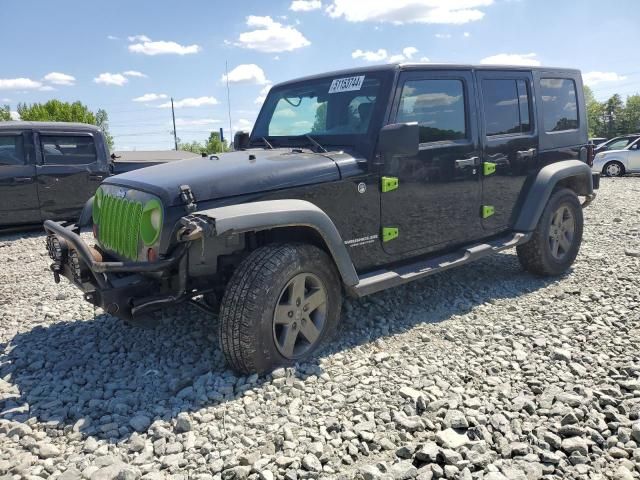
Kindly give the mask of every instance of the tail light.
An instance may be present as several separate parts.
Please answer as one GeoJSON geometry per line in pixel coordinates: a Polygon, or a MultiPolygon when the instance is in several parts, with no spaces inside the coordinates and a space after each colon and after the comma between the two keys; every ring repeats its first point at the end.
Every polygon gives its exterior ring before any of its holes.
{"type": "Polygon", "coordinates": [[[587,147],[587,163],[589,166],[593,166],[593,164],[595,156],[595,145],[593,144],[588,144],[587,147]]]}

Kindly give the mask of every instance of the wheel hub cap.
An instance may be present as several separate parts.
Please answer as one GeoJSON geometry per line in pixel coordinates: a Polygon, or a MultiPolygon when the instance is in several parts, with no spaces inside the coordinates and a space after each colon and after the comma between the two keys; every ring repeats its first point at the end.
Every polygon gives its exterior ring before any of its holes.
{"type": "Polygon", "coordinates": [[[291,278],[280,294],[274,313],[273,322],[273,336],[275,344],[280,354],[289,359],[300,358],[317,344],[325,327],[327,314],[327,297],[326,290],[320,279],[316,275],[309,273],[301,273],[291,278]]]}

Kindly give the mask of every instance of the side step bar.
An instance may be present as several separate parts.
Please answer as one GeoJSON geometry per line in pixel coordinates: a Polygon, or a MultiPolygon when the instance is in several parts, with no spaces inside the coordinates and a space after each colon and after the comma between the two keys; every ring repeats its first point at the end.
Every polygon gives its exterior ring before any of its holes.
{"type": "Polygon", "coordinates": [[[359,283],[351,288],[356,297],[362,297],[388,288],[393,287],[477,260],[490,254],[514,247],[528,241],[531,235],[530,233],[514,233],[507,236],[499,238],[489,242],[473,245],[452,253],[419,261],[411,264],[400,266],[392,270],[378,270],[361,276],[359,283]]]}

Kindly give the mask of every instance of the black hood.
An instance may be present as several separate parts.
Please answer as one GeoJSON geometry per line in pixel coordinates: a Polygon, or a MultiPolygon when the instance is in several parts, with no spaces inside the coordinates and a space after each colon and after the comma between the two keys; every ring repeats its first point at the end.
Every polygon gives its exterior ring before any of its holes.
{"type": "MultiPolygon", "coordinates": [[[[200,158],[175,161],[128,172],[108,178],[105,183],[146,191],[157,195],[168,206],[181,204],[179,189],[181,185],[189,185],[197,201],[203,201],[324,182],[340,180],[340,172],[336,162],[327,154],[293,152],[289,149],[274,149],[272,150],[251,150],[219,154],[212,159],[200,158]]],[[[338,154],[339,160],[344,161],[345,154],[338,154]]]]}

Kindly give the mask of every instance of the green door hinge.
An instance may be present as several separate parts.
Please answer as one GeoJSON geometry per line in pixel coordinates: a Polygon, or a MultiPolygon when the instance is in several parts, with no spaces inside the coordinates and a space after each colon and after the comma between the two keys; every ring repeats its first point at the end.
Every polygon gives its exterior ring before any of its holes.
{"type": "Polygon", "coordinates": [[[495,214],[495,210],[494,206],[488,205],[483,205],[482,208],[482,218],[485,219],[495,214]]]}
{"type": "Polygon", "coordinates": [[[496,164],[491,162],[484,162],[483,165],[483,172],[484,176],[487,176],[492,174],[495,173],[496,169],[496,164]]]}
{"type": "Polygon", "coordinates": [[[399,229],[396,227],[383,227],[382,230],[382,236],[383,242],[387,242],[397,238],[399,235],[399,229]]]}
{"type": "Polygon", "coordinates": [[[381,184],[382,192],[384,193],[392,191],[398,188],[399,184],[399,181],[397,177],[384,177],[384,175],[381,179],[381,184]]]}

